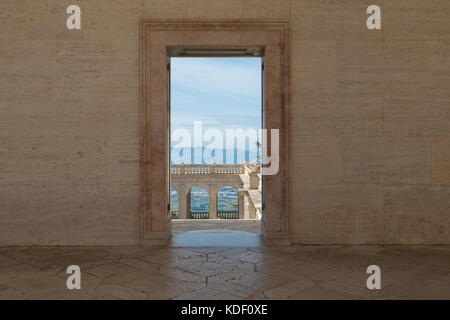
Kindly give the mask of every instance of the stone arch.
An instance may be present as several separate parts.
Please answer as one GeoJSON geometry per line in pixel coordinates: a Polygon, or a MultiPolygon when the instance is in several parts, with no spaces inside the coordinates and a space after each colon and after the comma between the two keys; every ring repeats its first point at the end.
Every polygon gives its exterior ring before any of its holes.
{"type": "Polygon", "coordinates": [[[225,212],[239,212],[239,192],[237,187],[231,185],[227,185],[220,188],[217,192],[217,214],[219,218],[225,212]]]}
{"type": "Polygon", "coordinates": [[[207,185],[200,184],[194,185],[189,188],[187,199],[187,206],[186,204],[188,218],[191,218],[199,216],[208,218],[210,210],[210,200],[211,196],[207,185]],[[203,214],[195,214],[200,211],[203,214]],[[208,215],[205,213],[208,212],[208,215]]]}

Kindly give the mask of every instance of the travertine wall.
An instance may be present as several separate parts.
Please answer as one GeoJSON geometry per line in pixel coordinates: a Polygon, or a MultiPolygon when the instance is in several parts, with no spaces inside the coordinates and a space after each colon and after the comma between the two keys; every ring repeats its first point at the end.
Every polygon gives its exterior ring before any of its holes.
{"type": "Polygon", "coordinates": [[[450,2],[446,0],[291,0],[75,0],[1,0],[0,5],[0,245],[138,245],[139,167],[138,114],[139,96],[139,33],[138,22],[139,18],[228,19],[284,19],[291,21],[292,157],[292,191],[291,230],[294,243],[335,244],[367,243],[400,244],[449,244],[450,184],[450,2]],[[69,4],[79,4],[82,10],[82,31],[68,31],[65,26],[65,10],[69,4]],[[370,31],[365,28],[366,8],[370,3],[382,6],[382,30],[370,31]]]}
{"type": "Polygon", "coordinates": [[[292,114],[294,159],[293,196],[293,233],[297,243],[362,243],[433,244],[450,242],[450,178],[450,2],[437,0],[402,0],[356,1],[293,1],[291,14],[292,28],[293,97],[292,114]],[[364,26],[367,4],[378,4],[382,9],[382,30],[369,32],[364,26]]]}

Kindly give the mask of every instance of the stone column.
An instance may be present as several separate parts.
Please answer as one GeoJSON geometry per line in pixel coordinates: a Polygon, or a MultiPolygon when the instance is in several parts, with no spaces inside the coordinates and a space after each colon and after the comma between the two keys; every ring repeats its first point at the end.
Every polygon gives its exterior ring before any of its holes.
{"type": "MultiPolygon", "coordinates": [[[[243,206],[242,206],[244,211],[243,218],[244,219],[249,219],[249,208],[251,200],[250,201],[249,195],[247,190],[242,189],[239,193],[240,196],[242,193],[243,206]]],[[[240,201],[239,199],[238,201],[240,201]]],[[[240,205],[240,202],[239,203],[240,205]]]]}
{"type": "Polygon", "coordinates": [[[238,197],[239,215],[239,219],[244,219],[244,199],[245,191],[243,191],[239,190],[238,197]]]}
{"type": "Polygon", "coordinates": [[[179,219],[186,219],[187,217],[187,191],[185,186],[179,186],[177,188],[179,199],[179,219]]]}
{"type": "Polygon", "coordinates": [[[248,212],[249,210],[248,217],[250,219],[256,219],[256,209],[252,201],[249,198],[249,205],[248,212]]]}
{"type": "Polygon", "coordinates": [[[209,199],[209,219],[217,219],[217,187],[215,186],[210,186],[208,187],[209,199]]]}
{"type": "Polygon", "coordinates": [[[244,219],[249,219],[249,210],[250,200],[248,195],[247,194],[244,198],[244,219]]]}

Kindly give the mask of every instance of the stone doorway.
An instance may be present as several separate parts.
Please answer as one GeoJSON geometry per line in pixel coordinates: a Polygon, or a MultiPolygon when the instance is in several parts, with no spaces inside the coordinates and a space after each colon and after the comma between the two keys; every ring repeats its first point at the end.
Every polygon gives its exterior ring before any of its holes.
{"type": "MultiPolygon", "coordinates": [[[[170,124],[168,83],[169,79],[167,65],[169,48],[181,48],[236,49],[255,50],[251,48],[264,48],[265,69],[263,102],[263,129],[279,129],[279,169],[277,174],[262,176],[264,184],[271,186],[262,190],[264,203],[262,207],[263,217],[261,223],[262,234],[267,245],[289,245],[289,202],[290,196],[289,183],[289,128],[288,23],[283,21],[262,22],[254,21],[157,21],[143,20],[141,24],[141,98],[140,121],[140,174],[141,180],[140,239],[142,245],[166,245],[171,236],[170,219],[171,221],[170,204],[169,131],[170,124]]],[[[267,144],[269,155],[271,150],[271,140],[267,144]]]]}

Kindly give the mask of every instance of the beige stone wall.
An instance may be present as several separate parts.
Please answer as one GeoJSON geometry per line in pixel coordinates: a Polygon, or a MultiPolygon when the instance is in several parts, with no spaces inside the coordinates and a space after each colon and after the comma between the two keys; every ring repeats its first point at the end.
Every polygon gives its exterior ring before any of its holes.
{"type": "Polygon", "coordinates": [[[366,243],[433,244],[450,242],[450,168],[449,164],[450,106],[450,2],[445,0],[405,1],[399,0],[369,1],[356,0],[352,1],[293,1],[291,15],[292,26],[293,83],[292,117],[293,135],[293,193],[292,228],[296,243],[366,243]],[[382,30],[369,32],[362,23],[366,16],[364,8],[369,4],[378,4],[382,9],[382,30]]]}
{"type": "Polygon", "coordinates": [[[0,6],[0,245],[133,245],[138,243],[139,170],[138,121],[139,89],[139,18],[230,19],[285,19],[291,21],[292,119],[292,197],[291,227],[294,243],[334,244],[345,243],[448,244],[450,240],[449,222],[450,206],[450,2],[446,0],[291,0],[69,0],[1,0],[0,6]],[[82,9],[82,31],[70,31],[65,28],[65,7],[78,3],[82,9]],[[379,4],[383,11],[382,31],[370,31],[365,28],[367,4],[379,4]]]}

